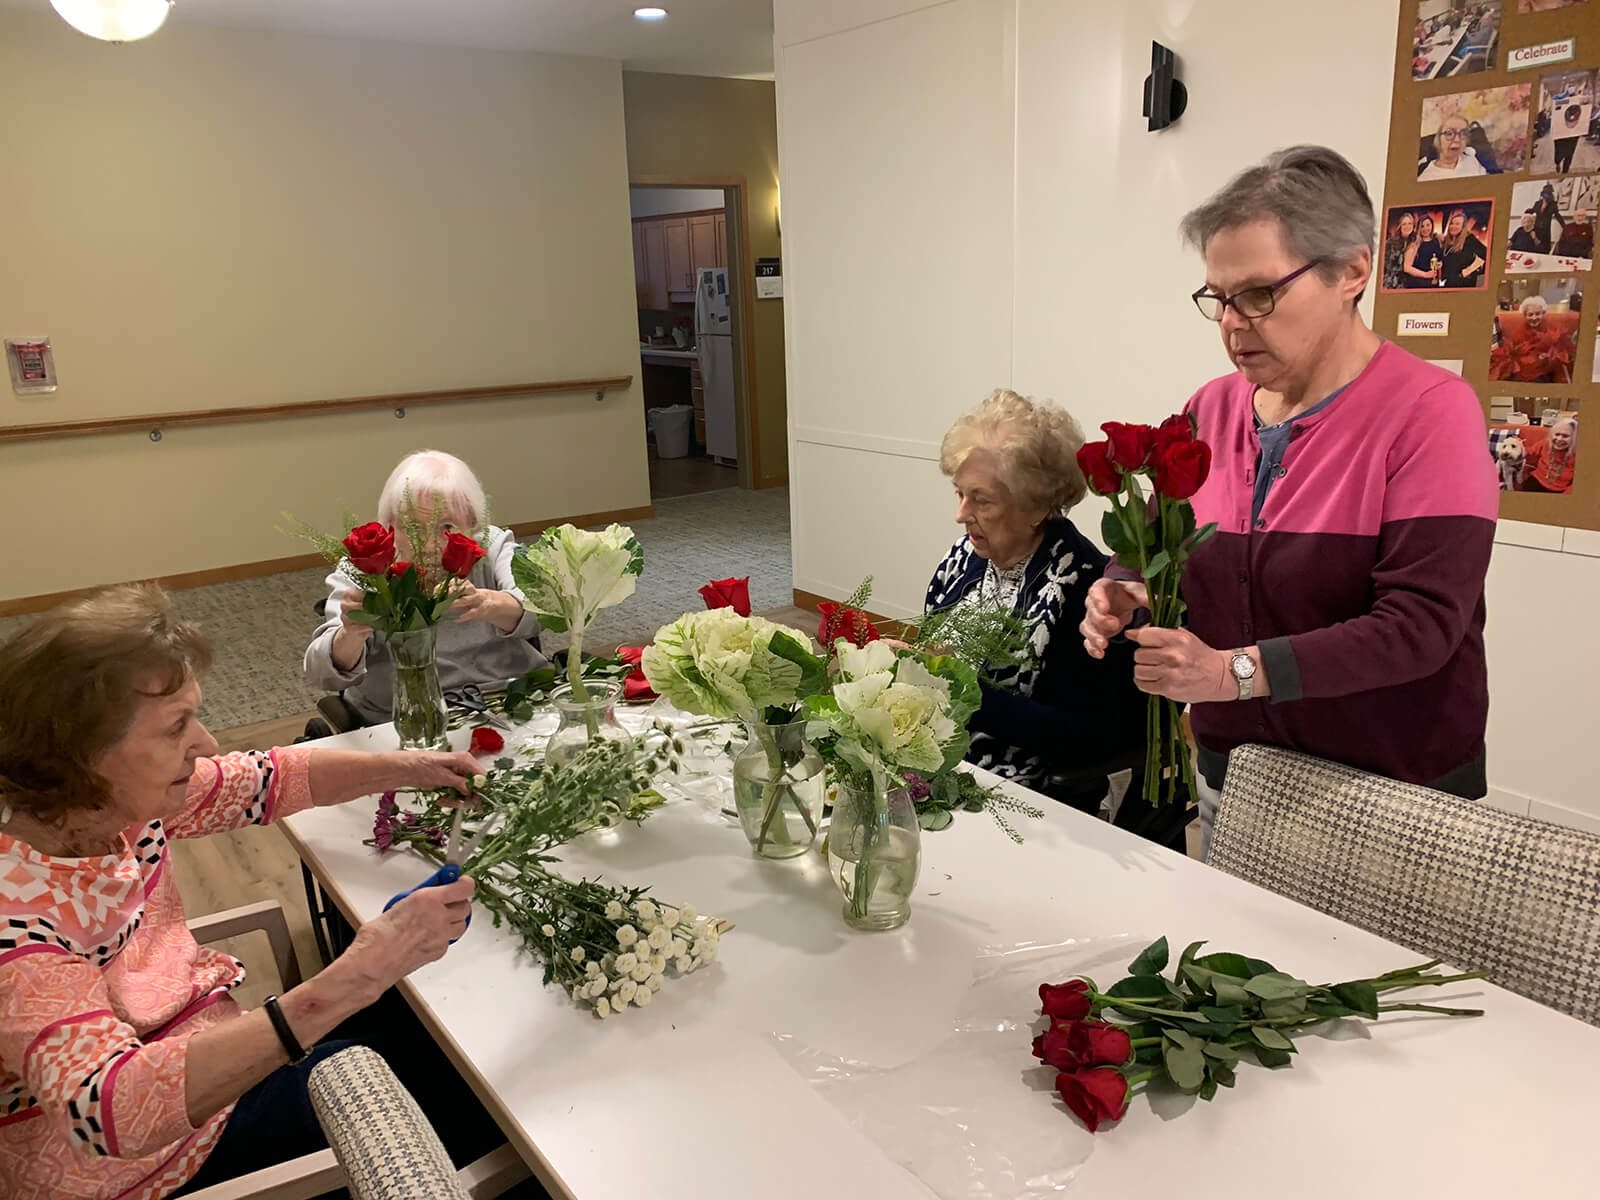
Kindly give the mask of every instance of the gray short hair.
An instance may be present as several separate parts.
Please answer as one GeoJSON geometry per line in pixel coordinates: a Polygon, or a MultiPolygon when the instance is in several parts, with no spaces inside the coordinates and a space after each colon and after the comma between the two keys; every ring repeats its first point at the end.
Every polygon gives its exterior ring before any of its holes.
{"type": "Polygon", "coordinates": [[[1184,239],[1203,254],[1214,235],[1259,220],[1274,220],[1281,226],[1287,248],[1293,256],[1307,262],[1322,261],[1319,274],[1331,284],[1362,248],[1374,250],[1376,215],[1364,178],[1344,156],[1324,146],[1301,145],[1275,151],[1257,165],[1248,168],[1184,217],[1180,227],[1184,239]]]}
{"type": "Polygon", "coordinates": [[[394,469],[383,487],[378,503],[377,520],[383,525],[394,526],[404,517],[405,497],[409,494],[413,505],[436,497],[460,528],[475,534],[483,534],[488,522],[488,506],[483,487],[469,466],[456,456],[434,450],[422,450],[407,456],[394,469]]]}

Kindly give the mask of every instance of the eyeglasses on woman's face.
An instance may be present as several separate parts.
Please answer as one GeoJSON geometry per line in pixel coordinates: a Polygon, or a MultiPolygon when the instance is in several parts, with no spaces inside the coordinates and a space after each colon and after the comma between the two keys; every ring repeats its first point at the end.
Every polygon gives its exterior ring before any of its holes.
{"type": "Polygon", "coordinates": [[[1220,323],[1227,308],[1232,307],[1243,318],[1253,320],[1269,316],[1275,309],[1277,295],[1296,280],[1322,263],[1321,259],[1310,262],[1274,283],[1242,289],[1230,296],[1220,296],[1207,286],[1197,290],[1191,297],[1200,313],[1209,320],[1220,323]]]}

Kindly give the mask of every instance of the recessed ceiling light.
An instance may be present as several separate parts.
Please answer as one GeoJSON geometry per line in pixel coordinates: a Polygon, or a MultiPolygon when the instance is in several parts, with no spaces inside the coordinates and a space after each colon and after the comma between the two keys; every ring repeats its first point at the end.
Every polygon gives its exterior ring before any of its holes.
{"type": "Polygon", "coordinates": [[[668,12],[665,8],[657,7],[641,7],[634,10],[634,16],[638,19],[648,21],[655,21],[664,19],[668,16],[668,12]]]}

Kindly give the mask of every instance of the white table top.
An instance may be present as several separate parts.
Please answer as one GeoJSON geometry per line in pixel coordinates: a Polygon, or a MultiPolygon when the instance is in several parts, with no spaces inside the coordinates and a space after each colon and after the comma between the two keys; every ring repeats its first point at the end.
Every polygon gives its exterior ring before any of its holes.
{"type": "MultiPolygon", "coordinates": [[[[667,982],[650,1007],[602,1022],[575,1007],[480,909],[468,934],[446,957],[411,976],[411,1000],[468,1072],[546,1187],[587,1200],[856,1197],[890,1200],[937,1194],[879,1147],[926,1133],[947,1160],[962,1156],[951,1109],[988,1094],[972,1137],[1019,1139],[1071,1175],[1074,1195],[1138,1197],[1173,1188],[1187,1200],[1264,1194],[1280,1181],[1298,1200],[1345,1200],[1359,1192],[1463,1198],[1593,1193],[1594,1080],[1600,1077],[1600,1030],[1489,985],[1462,985],[1406,998],[1487,1009],[1482,1019],[1394,1016],[1377,1025],[1352,1020],[1302,1038],[1294,1067],[1270,1073],[1247,1056],[1235,1087],[1208,1104],[1173,1094],[1137,1098],[1121,1123],[1089,1136],[1055,1098],[1027,1046],[1038,1001],[1012,1014],[1015,1060],[996,1058],[971,1072],[918,1071],[1000,1043],[963,1040],[953,1059],[930,1058],[972,1000],[975,957],[983,947],[1076,942],[1041,954],[1060,977],[1086,970],[1107,987],[1143,945],[1164,933],[1176,954],[1191,939],[1258,957],[1319,984],[1415,964],[1421,956],[1048,801],[1044,821],[1018,820],[1027,844],[1012,845],[985,814],[960,814],[950,829],[923,835],[923,865],[909,924],[894,933],[853,933],[840,918],[841,900],[818,854],[787,862],[760,862],[715,802],[680,799],[638,826],[593,835],[565,848],[571,870],[651,887],[658,896],[736,922],[713,968],[667,982]],[[791,1064],[794,1046],[886,1067],[912,1063],[898,1089],[920,1098],[876,1113],[863,1133],[791,1064]]],[[[284,823],[306,862],[359,923],[427,872],[419,858],[369,849],[372,801],[301,813],[284,823]]],[[[318,743],[377,749],[394,745],[388,726],[318,743]]]]}

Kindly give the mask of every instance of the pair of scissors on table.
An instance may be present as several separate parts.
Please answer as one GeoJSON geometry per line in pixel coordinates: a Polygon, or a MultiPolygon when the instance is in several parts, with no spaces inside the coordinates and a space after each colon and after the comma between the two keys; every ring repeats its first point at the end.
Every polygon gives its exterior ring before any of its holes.
{"type": "MultiPolygon", "coordinates": [[[[456,811],[447,843],[444,864],[416,886],[391,897],[383,908],[385,912],[415,892],[424,888],[446,885],[457,881],[462,873],[462,864],[470,859],[492,827],[498,823],[500,813],[487,813],[477,833],[464,847],[461,843],[461,824],[467,806],[464,802],[456,811]]],[[[470,927],[470,911],[465,924],[470,927]]]]}
{"type": "Polygon", "coordinates": [[[475,684],[467,684],[460,688],[448,690],[443,693],[444,700],[449,706],[462,709],[487,719],[491,723],[503,729],[510,730],[514,726],[494,711],[489,705],[481,689],[475,684]]]}

